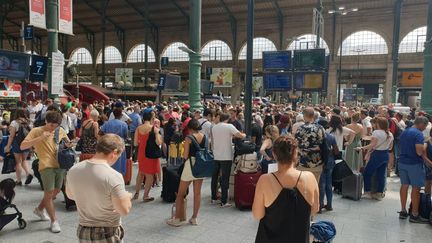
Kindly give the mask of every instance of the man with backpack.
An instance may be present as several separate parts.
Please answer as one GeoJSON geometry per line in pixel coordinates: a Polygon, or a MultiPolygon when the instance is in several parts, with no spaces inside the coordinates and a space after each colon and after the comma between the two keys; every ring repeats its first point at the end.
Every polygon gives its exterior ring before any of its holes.
{"type": "Polygon", "coordinates": [[[70,146],[69,140],[65,131],[59,127],[63,117],[59,111],[47,111],[45,118],[46,122],[44,126],[33,128],[21,144],[20,149],[23,150],[29,149],[33,147],[39,159],[39,168],[44,190],[44,196],[38,207],[35,208],[34,213],[37,216],[43,221],[51,220],[50,229],[53,233],[59,233],[61,230],[59,223],[56,217],[53,200],[60,191],[62,187],[66,171],[60,167],[57,157],[57,143],[54,138],[55,136],[55,132],[58,128],[58,141],[65,140],[67,146],[70,146]]]}

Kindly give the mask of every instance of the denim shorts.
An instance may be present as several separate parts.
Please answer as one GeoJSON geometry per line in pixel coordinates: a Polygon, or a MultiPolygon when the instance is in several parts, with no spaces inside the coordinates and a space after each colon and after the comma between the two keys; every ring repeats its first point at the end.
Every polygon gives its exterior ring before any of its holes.
{"type": "Polygon", "coordinates": [[[425,181],[426,175],[423,163],[415,164],[409,164],[399,163],[399,173],[402,186],[403,185],[409,185],[417,187],[422,187],[425,185],[425,181]]]}

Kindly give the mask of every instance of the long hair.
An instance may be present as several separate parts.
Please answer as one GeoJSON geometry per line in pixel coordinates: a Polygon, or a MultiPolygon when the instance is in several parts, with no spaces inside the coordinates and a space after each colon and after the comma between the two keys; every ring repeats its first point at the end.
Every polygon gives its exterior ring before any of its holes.
{"type": "Polygon", "coordinates": [[[329,126],[331,130],[330,134],[331,133],[336,132],[336,130],[338,130],[342,133],[343,131],[342,120],[340,116],[334,115],[330,118],[329,126]]]}
{"type": "Polygon", "coordinates": [[[388,139],[390,135],[389,132],[389,123],[387,118],[380,116],[378,117],[376,117],[376,124],[377,124],[379,129],[385,131],[387,135],[387,139],[388,139]]]}
{"type": "Polygon", "coordinates": [[[267,137],[272,140],[273,143],[277,138],[278,138],[280,134],[279,135],[279,130],[277,126],[273,125],[270,125],[265,128],[265,132],[266,136],[268,135],[271,137],[267,137]]]}

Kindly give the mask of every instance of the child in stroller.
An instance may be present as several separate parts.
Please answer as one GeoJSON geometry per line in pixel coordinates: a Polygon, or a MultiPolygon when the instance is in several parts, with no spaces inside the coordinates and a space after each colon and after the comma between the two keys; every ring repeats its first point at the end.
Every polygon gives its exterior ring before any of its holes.
{"type": "Polygon", "coordinates": [[[12,221],[13,221],[16,217],[18,221],[18,225],[20,229],[24,229],[26,226],[26,222],[22,217],[22,213],[17,209],[16,205],[12,204],[12,201],[15,195],[14,187],[16,185],[14,180],[9,178],[0,182],[0,231],[6,225],[12,221]],[[6,214],[5,210],[6,211],[9,208],[13,208],[16,212],[17,213],[10,214],[6,214]]]}

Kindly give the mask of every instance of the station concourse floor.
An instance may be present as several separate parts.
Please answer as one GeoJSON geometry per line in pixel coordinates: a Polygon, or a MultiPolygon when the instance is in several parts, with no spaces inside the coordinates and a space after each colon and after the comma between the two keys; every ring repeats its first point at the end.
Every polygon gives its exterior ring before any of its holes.
{"type": "MultiPolygon", "coordinates": [[[[157,199],[149,203],[144,203],[140,200],[134,201],[130,214],[122,219],[125,235],[124,242],[159,242],[187,243],[200,242],[204,243],[215,242],[231,243],[244,242],[254,242],[259,221],[253,219],[251,211],[239,211],[235,207],[222,209],[216,206],[210,205],[210,179],[203,183],[201,211],[200,209],[198,226],[185,225],[177,228],[166,225],[165,220],[171,216],[171,204],[165,203],[160,199],[161,187],[152,188],[151,195],[157,199]]],[[[317,215],[316,220],[329,220],[335,223],[337,230],[337,236],[333,242],[338,243],[395,243],[399,242],[410,243],[423,243],[432,242],[432,225],[409,224],[408,220],[399,220],[397,212],[399,208],[399,178],[393,176],[387,182],[388,189],[385,199],[381,202],[369,200],[353,201],[335,195],[333,205],[334,211],[317,215]]],[[[55,204],[57,215],[62,229],[61,233],[56,234],[49,232],[49,222],[38,221],[32,212],[42,197],[42,192],[36,179],[29,186],[16,187],[16,197],[14,202],[23,214],[23,218],[27,221],[27,228],[20,230],[15,219],[0,231],[0,243],[24,243],[28,242],[57,243],[77,242],[76,231],[78,220],[78,213],[65,211],[62,194],[58,194],[55,204]]],[[[134,181],[138,165],[134,163],[132,185],[126,186],[129,191],[134,192],[134,181]]],[[[192,209],[192,195],[188,196],[188,217],[190,217],[192,209]]],[[[10,177],[15,179],[15,174],[0,175],[0,180],[10,177]]]]}

